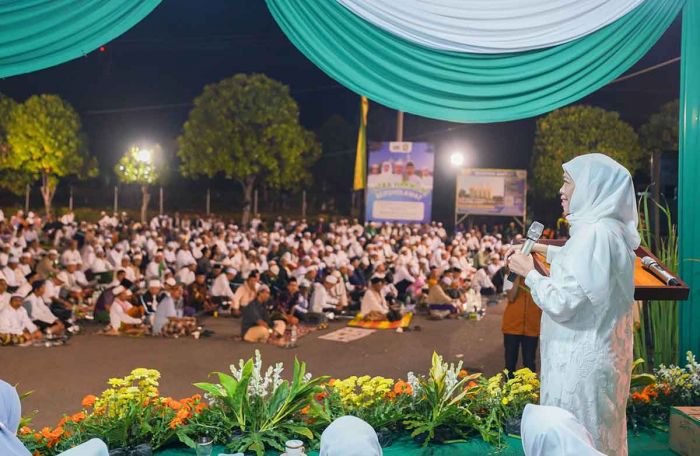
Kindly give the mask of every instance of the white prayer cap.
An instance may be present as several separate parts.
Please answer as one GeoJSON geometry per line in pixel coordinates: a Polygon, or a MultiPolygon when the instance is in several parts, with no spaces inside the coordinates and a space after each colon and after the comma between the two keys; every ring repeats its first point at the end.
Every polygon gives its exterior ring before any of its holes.
{"type": "Polygon", "coordinates": [[[449,277],[445,276],[442,280],[442,281],[445,285],[450,286],[452,283],[452,279],[449,277]]]}
{"type": "Polygon", "coordinates": [[[119,286],[114,287],[112,291],[113,295],[116,296],[117,296],[124,292],[127,289],[123,286],[121,285],[117,285],[119,286]]]}
{"type": "Polygon", "coordinates": [[[320,456],[354,456],[358,455],[367,456],[382,456],[382,450],[376,433],[372,427],[364,421],[354,416],[343,416],[332,422],[322,433],[320,445],[320,456]]]}
{"type": "Polygon", "coordinates": [[[48,251],[48,255],[58,255],[58,253],[56,249],[51,249],[48,251]]]}
{"type": "Polygon", "coordinates": [[[228,274],[236,275],[237,273],[237,271],[233,268],[229,268],[231,267],[227,268],[225,272],[228,274]]]}
{"type": "Polygon", "coordinates": [[[333,285],[337,284],[338,280],[334,275],[328,275],[327,277],[326,275],[325,282],[326,282],[333,285]]]}
{"type": "Polygon", "coordinates": [[[18,258],[13,256],[12,256],[8,258],[8,264],[10,264],[15,263],[15,264],[19,262],[18,258]]]}
{"type": "Polygon", "coordinates": [[[160,280],[155,279],[148,281],[148,287],[151,288],[161,288],[162,286],[160,280]]]}
{"type": "Polygon", "coordinates": [[[521,432],[523,448],[526,456],[570,455],[583,456],[600,456],[604,455],[596,450],[591,435],[581,423],[570,412],[556,407],[527,404],[523,413],[521,424],[521,432]]]}
{"type": "Polygon", "coordinates": [[[177,285],[177,283],[175,279],[171,277],[165,280],[165,285],[170,286],[168,287],[173,287],[177,285]]]}

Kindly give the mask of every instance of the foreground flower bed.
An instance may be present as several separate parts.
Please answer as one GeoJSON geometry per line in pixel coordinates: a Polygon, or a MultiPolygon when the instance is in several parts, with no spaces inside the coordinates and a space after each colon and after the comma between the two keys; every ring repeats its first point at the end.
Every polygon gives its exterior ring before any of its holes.
{"type": "MultiPolygon", "coordinates": [[[[20,428],[20,437],[33,454],[52,455],[95,437],[103,439],[111,449],[148,445],[154,450],[170,444],[183,444],[193,447],[197,438],[207,436],[232,451],[251,451],[261,456],[266,449],[283,450],[286,439],[303,439],[310,448],[316,446],[321,432],[333,419],[346,415],[356,415],[371,424],[378,432],[382,445],[389,445],[394,435],[406,434],[423,445],[433,442],[444,443],[478,438],[497,446],[503,443],[507,427],[515,428],[526,404],[538,402],[539,382],[535,374],[527,369],[517,370],[510,379],[504,374],[486,377],[478,373],[471,374],[462,369],[462,364],[447,364],[439,355],[433,354],[431,371],[423,375],[408,373],[405,380],[366,376],[337,379],[310,376],[304,363],[295,361],[290,381],[283,378],[283,365],[279,363],[264,370],[260,354],[256,352],[255,358],[231,366],[230,373],[213,372],[217,383],[195,383],[201,394],[178,400],[158,395],[160,373],[150,369],[136,369],[128,376],[107,381],[110,387],[98,396],[86,395],[80,411],[64,417],[54,428],[32,429],[26,424],[20,428]]],[[[661,426],[667,422],[669,405],[700,405],[700,367],[689,352],[687,367],[660,368],[655,375],[639,375],[633,379],[628,411],[632,428],[661,426]]]]}

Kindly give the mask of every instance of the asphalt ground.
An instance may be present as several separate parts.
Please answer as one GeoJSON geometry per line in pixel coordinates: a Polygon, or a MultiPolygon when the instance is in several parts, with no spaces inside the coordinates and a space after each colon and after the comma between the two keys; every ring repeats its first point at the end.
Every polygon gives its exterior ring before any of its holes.
{"type": "Polygon", "coordinates": [[[390,330],[379,330],[364,338],[348,343],[323,340],[317,337],[342,327],[346,322],[332,322],[328,329],[311,333],[299,339],[296,349],[285,349],[267,344],[250,344],[233,340],[232,336],[240,334],[240,319],[206,317],[201,324],[215,332],[214,336],[197,340],[190,338],[168,339],[157,337],[112,337],[95,334],[101,328],[95,324],[84,325],[82,333],[61,347],[0,347],[0,378],[12,384],[18,384],[19,392],[34,391],[23,403],[24,414],[39,410],[32,423],[36,426],[54,425],[65,414],[79,411],[81,399],[87,394],[98,394],[106,388],[108,378],[125,376],[136,367],[154,368],[161,372],[160,394],[179,398],[193,394],[196,390],[192,383],[206,380],[211,371],[228,371],[229,365],[251,356],[259,348],[265,366],[280,361],[285,362],[285,375],[291,375],[294,356],[307,363],[307,370],[315,375],[328,375],[338,378],[366,374],[405,379],[407,371],[424,372],[429,368],[432,352],[437,351],[449,362],[463,361],[465,370],[493,375],[504,368],[501,323],[504,302],[487,309],[485,317],[481,321],[459,320],[433,321],[416,315],[411,323],[412,331],[400,333],[390,330]]]}

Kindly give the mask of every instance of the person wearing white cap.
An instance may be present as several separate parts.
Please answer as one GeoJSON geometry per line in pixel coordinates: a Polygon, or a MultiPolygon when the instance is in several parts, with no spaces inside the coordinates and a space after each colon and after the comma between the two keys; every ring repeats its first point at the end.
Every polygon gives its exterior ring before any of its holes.
{"type": "Polygon", "coordinates": [[[157,279],[152,279],[148,281],[148,290],[139,297],[139,302],[143,307],[147,315],[151,315],[156,312],[160,301],[164,298],[161,292],[163,287],[161,281],[157,279]]]}
{"type": "Polygon", "coordinates": [[[78,240],[71,240],[69,248],[62,253],[61,258],[61,262],[64,266],[74,261],[77,265],[82,263],[82,258],[80,253],[78,249],[78,240]]]}
{"type": "Polygon", "coordinates": [[[374,429],[366,422],[359,418],[352,416],[343,416],[335,420],[323,431],[320,441],[320,456],[382,456],[383,452],[376,433],[374,429]]]}
{"type": "Polygon", "coordinates": [[[604,456],[602,452],[597,451],[590,433],[586,429],[569,411],[556,407],[527,404],[523,413],[521,423],[522,446],[526,456],[547,456],[551,455],[568,456],[604,456]]]}
{"type": "Polygon", "coordinates": [[[325,314],[327,318],[332,319],[335,317],[335,313],[341,310],[337,299],[332,296],[331,291],[336,285],[338,283],[338,279],[333,275],[327,275],[323,283],[315,283],[311,300],[311,310],[312,312],[325,314]]]}
{"type": "Polygon", "coordinates": [[[6,280],[7,284],[11,289],[15,289],[26,283],[26,279],[19,268],[19,259],[15,256],[9,256],[7,267],[3,268],[2,272],[6,280]]]}
{"type": "Polygon", "coordinates": [[[34,324],[47,334],[54,335],[59,335],[64,334],[65,326],[50,309],[44,299],[46,290],[45,281],[38,280],[32,283],[32,292],[24,299],[24,305],[27,306],[28,313],[34,324]]]}
{"type": "Polygon", "coordinates": [[[115,298],[110,307],[109,315],[110,317],[110,323],[108,331],[104,334],[111,335],[119,335],[120,331],[132,334],[141,334],[146,330],[143,326],[143,321],[140,315],[141,311],[133,306],[129,301],[133,294],[129,289],[119,285],[112,290],[115,298]]]}
{"type": "Polygon", "coordinates": [[[147,266],[145,272],[145,276],[147,280],[156,279],[162,280],[167,266],[164,260],[164,256],[162,251],[158,250],[155,254],[153,260],[147,266]]]}
{"type": "Polygon", "coordinates": [[[41,332],[29,317],[26,310],[23,306],[23,296],[15,293],[11,298],[7,306],[0,309],[0,345],[23,345],[42,338],[41,332]]]}
{"type": "Polygon", "coordinates": [[[7,306],[9,306],[11,295],[7,290],[8,286],[4,275],[0,271],[0,312],[7,306]]]}

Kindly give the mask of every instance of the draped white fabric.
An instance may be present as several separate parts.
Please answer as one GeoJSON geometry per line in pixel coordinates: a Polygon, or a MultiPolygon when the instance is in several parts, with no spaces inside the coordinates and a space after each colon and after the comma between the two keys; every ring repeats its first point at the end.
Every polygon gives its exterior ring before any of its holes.
{"type": "Polygon", "coordinates": [[[587,35],[609,24],[632,10],[646,0],[335,0],[368,22],[397,36],[423,46],[440,50],[475,53],[509,53],[544,48],[564,43],[587,35]]]}

